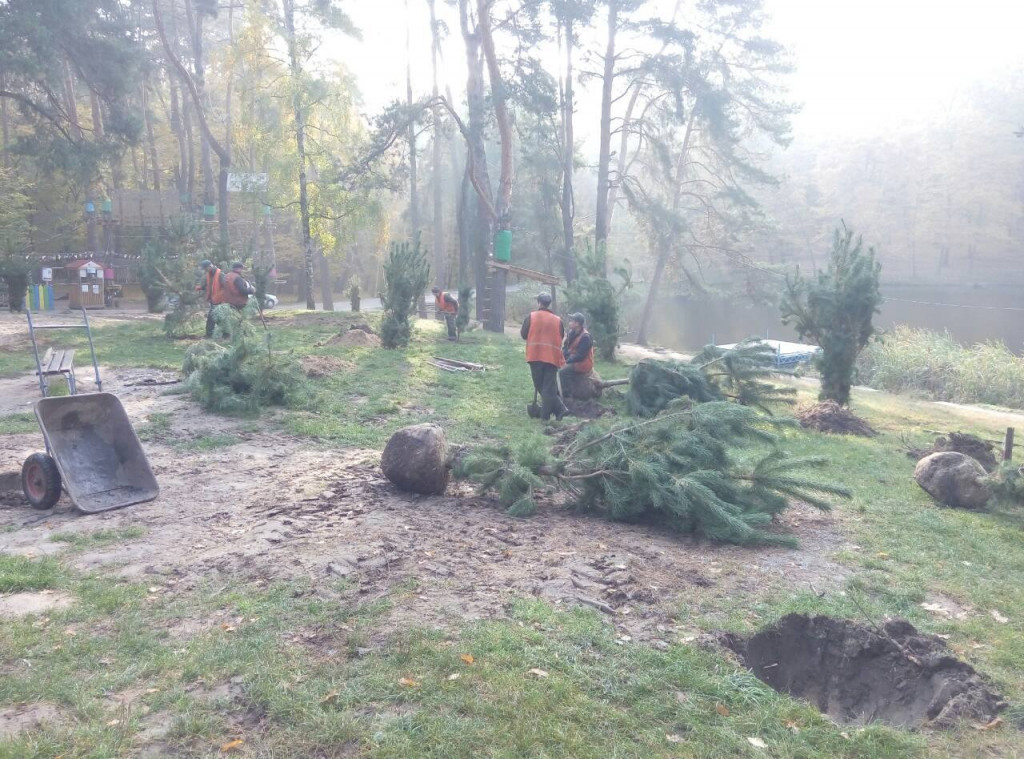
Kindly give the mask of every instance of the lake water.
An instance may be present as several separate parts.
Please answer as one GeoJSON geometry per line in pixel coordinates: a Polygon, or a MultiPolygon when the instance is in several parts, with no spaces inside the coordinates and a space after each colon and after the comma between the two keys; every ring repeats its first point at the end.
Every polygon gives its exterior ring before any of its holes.
{"type": "MultiPolygon", "coordinates": [[[[990,340],[1001,340],[1015,353],[1024,353],[1024,288],[998,287],[952,287],[882,286],[883,295],[887,298],[874,322],[877,328],[887,330],[898,324],[949,332],[959,343],[970,344],[990,340]]],[[[683,351],[697,350],[712,341],[718,344],[731,343],[753,335],[784,340],[798,340],[797,335],[789,328],[782,325],[777,307],[722,300],[701,300],[678,298],[662,302],[653,319],[649,343],[683,351]]]]}

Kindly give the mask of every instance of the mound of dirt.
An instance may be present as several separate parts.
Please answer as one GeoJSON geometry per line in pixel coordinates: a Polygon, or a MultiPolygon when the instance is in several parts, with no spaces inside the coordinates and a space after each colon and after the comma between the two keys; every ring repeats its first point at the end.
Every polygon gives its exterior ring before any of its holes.
{"type": "Polygon", "coordinates": [[[797,417],[802,427],[809,428],[828,433],[841,434],[849,434],[870,437],[874,436],[878,433],[865,421],[834,401],[828,400],[802,409],[797,413],[797,417]]]}
{"type": "Polygon", "coordinates": [[[303,371],[308,377],[316,379],[326,377],[342,371],[347,371],[353,368],[352,364],[336,357],[330,356],[322,356],[310,355],[302,357],[300,363],[303,371]]]}
{"type": "Polygon", "coordinates": [[[579,418],[590,419],[596,419],[606,415],[616,415],[615,409],[603,405],[593,399],[583,400],[575,398],[565,398],[564,402],[570,414],[579,418]]]}
{"type": "Polygon", "coordinates": [[[976,460],[988,472],[994,472],[999,466],[993,451],[994,445],[968,433],[956,432],[951,432],[947,434],[937,437],[931,447],[926,449],[912,448],[908,449],[908,455],[918,461],[934,453],[945,452],[954,452],[966,455],[976,460]]]}
{"type": "Polygon", "coordinates": [[[338,345],[368,347],[380,347],[381,343],[380,338],[376,335],[358,328],[353,328],[346,332],[329,339],[325,345],[338,345]]]}
{"type": "Polygon", "coordinates": [[[950,727],[962,719],[988,723],[1007,705],[971,666],[955,658],[940,638],[920,634],[905,620],[892,620],[875,629],[849,621],[822,616],[791,614],[748,639],[724,635],[721,642],[738,654],[752,673],[775,690],[806,700],[840,723],[862,724],[876,720],[898,726],[950,727]]]}

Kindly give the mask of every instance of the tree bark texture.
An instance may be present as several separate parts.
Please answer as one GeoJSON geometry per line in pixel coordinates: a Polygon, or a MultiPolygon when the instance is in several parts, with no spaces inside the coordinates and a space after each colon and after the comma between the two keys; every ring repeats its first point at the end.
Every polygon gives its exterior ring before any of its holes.
{"type": "Polygon", "coordinates": [[[311,233],[306,168],[305,137],[305,115],[301,104],[300,84],[301,66],[298,56],[294,17],[294,0],[282,0],[292,82],[292,100],[295,123],[295,133],[299,165],[299,198],[303,243],[303,254],[305,278],[306,308],[315,311],[316,305],[313,287],[314,269],[314,251],[311,233]]]}
{"type": "Polygon", "coordinates": [[[564,23],[566,53],[564,91],[562,107],[563,151],[561,210],[564,244],[564,258],[563,265],[567,283],[571,284],[577,277],[574,247],[574,194],[573,190],[574,160],[574,127],[573,54],[574,38],[572,19],[567,17],[564,23]]]}
{"type": "MultiPolygon", "coordinates": [[[[507,93],[501,75],[491,29],[490,9],[489,0],[477,0],[478,26],[483,54],[486,61],[491,88],[491,97],[500,140],[500,170],[496,200],[494,226],[500,230],[511,230],[511,197],[515,179],[513,131],[507,101],[507,93]]],[[[505,302],[507,272],[503,269],[495,269],[492,276],[490,314],[488,320],[488,329],[497,332],[504,332],[505,302]]]]}
{"type": "Polygon", "coordinates": [[[476,190],[474,208],[466,216],[472,248],[472,258],[475,288],[478,294],[476,301],[476,319],[483,321],[487,307],[484,296],[487,286],[487,263],[491,242],[492,217],[490,200],[491,188],[483,133],[485,121],[485,97],[479,23],[475,29],[470,27],[469,10],[469,0],[459,0],[460,25],[466,49],[467,67],[468,139],[466,169],[466,175],[476,190]],[[488,196],[482,198],[481,191],[488,196]]]}
{"type": "Polygon", "coordinates": [[[615,47],[618,25],[619,0],[609,0],[608,4],[607,41],[603,64],[602,93],[600,116],[599,155],[595,223],[595,245],[599,248],[607,243],[609,231],[608,205],[611,152],[611,111],[615,70],[615,47]]]}

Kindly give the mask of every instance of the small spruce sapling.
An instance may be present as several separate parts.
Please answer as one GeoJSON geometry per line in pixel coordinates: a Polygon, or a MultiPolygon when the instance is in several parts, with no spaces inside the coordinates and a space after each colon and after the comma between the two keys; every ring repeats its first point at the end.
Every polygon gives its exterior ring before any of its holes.
{"type": "Polygon", "coordinates": [[[407,346],[411,337],[410,317],[416,309],[417,301],[422,298],[429,279],[429,265],[418,240],[411,244],[407,242],[391,244],[388,260],[384,263],[384,290],[381,297],[384,314],[381,327],[381,338],[383,347],[393,349],[407,346]]]}
{"type": "Polygon", "coordinates": [[[821,375],[820,401],[832,400],[844,406],[849,404],[858,355],[875,333],[872,321],[882,301],[880,290],[880,263],[876,261],[873,247],[864,252],[861,236],[854,239],[854,231],[844,225],[835,230],[829,264],[825,271],[819,271],[815,279],[806,279],[799,274],[787,278],[787,287],[781,305],[783,323],[792,325],[801,338],[811,340],[823,350],[814,360],[821,375]]]}
{"type": "Polygon", "coordinates": [[[576,254],[578,275],[576,280],[566,288],[565,293],[569,312],[582,312],[587,320],[587,326],[600,357],[613,362],[622,330],[620,300],[622,293],[632,285],[629,270],[621,267],[615,269],[615,273],[622,281],[622,285],[617,289],[606,276],[606,252],[603,244],[595,248],[589,244],[576,254]]]}

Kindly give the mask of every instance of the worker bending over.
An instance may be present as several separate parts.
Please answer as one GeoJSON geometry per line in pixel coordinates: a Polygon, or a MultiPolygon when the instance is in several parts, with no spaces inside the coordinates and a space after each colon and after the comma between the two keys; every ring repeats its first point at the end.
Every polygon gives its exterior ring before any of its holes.
{"type": "Polygon", "coordinates": [[[443,314],[446,323],[448,334],[448,340],[453,341],[457,340],[456,322],[459,306],[458,300],[446,292],[435,286],[431,289],[435,299],[437,311],[443,314]]]}

